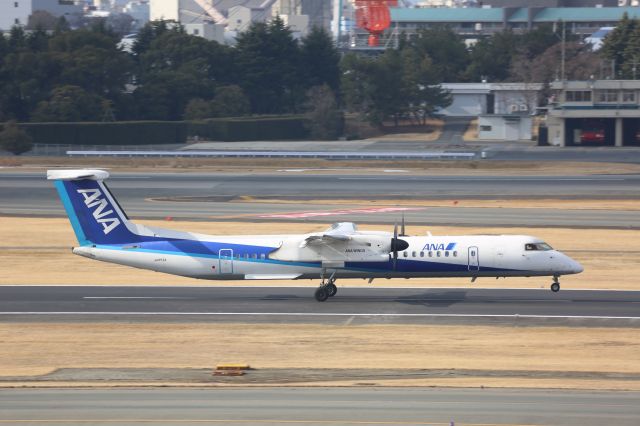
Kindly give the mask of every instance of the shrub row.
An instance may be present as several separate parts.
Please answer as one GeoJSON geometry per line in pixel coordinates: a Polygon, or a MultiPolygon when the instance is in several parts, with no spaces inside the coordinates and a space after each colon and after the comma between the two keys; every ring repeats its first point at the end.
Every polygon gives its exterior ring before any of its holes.
{"type": "Polygon", "coordinates": [[[18,125],[31,136],[36,144],[101,145],[141,145],[182,144],[186,142],[188,136],[196,136],[205,140],[230,141],[270,140],[306,139],[309,134],[306,118],[298,116],[287,116],[285,117],[231,118],[184,122],[158,121],[115,122],[49,123],[22,123],[18,125]]]}
{"type": "Polygon", "coordinates": [[[201,139],[224,141],[280,140],[305,139],[309,137],[309,131],[306,118],[299,116],[285,116],[283,117],[235,118],[211,119],[188,122],[188,132],[189,136],[197,136],[201,139]]]}
{"type": "Polygon", "coordinates": [[[151,121],[142,122],[112,122],[52,123],[21,123],[20,127],[26,131],[33,139],[34,143],[41,144],[97,145],[133,145],[166,144],[181,144],[186,142],[187,134],[185,122],[151,121]]]}

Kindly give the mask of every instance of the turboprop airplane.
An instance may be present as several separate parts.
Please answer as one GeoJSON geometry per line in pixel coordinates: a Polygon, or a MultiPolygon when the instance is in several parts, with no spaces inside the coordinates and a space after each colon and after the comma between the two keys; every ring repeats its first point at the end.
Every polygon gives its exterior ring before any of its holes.
{"type": "Polygon", "coordinates": [[[336,280],[340,278],[363,278],[371,281],[375,278],[465,277],[473,282],[479,277],[515,277],[552,276],[551,291],[556,292],[560,290],[559,276],[583,272],[579,263],[535,237],[517,235],[406,236],[402,225],[400,230],[395,226],[393,232],[359,231],[353,223],[337,223],[324,232],[306,234],[215,236],[176,231],[135,224],[131,222],[104,182],[110,174],[102,170],[50,170],[47,174],[48,180],[53,180],[79,243],[73,250],[74,254],[97,260],[193,278],[218,280],[320,279],[320,285],[315,292],[316,301],[325,301],[337,293],[336,280]]]}

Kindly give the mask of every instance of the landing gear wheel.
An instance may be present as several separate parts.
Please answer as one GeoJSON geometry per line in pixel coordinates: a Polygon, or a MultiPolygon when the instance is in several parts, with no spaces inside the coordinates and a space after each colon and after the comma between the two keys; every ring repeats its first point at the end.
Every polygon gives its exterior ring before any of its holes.
{"type": "Polygon", "coordinates": [[[329,293],[325,287],[327,286],[320,286],[316,291],[314,296],[317,301],[322,302],[326,301],[329,297],[329,293]]]}
{"type": "Polygon", "coordinates": [[[560,284],[557,282],[553,282],[551,286],[551,291],[554,292],[558,292],[560,289],[560,284]]]}
{"type": "Polygon", "coordinates": [[[335,296],[338,290],[336,285],[332,283],[330,283],[325,286],[329,298],[335,296]]]}

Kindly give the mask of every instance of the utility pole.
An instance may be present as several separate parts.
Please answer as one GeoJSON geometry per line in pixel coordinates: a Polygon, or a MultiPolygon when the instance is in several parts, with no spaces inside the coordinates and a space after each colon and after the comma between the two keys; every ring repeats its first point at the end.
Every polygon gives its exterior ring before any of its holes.
{"type": "Polygon", "coordinates": [[[561,49],[561,80],[563,84],[563,86],[566,78],[565,72],[566,50],[566,35],[565,26],[566,24],[564,20],[562,22],[562,26],[561,49]]]}

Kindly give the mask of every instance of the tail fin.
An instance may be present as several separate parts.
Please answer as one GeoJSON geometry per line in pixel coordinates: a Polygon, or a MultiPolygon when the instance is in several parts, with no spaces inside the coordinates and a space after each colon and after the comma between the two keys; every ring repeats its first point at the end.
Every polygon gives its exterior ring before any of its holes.
{"type": "Polygon", "coordinates": [[[48,170],[47,175],[48,180],[53,180],[77,238],[80,245],[97,244],[120,244],[140,241],[140,235],[132,231],[134,227],[103,181],[108,178],[109,173],[102,170],[48,170]]]}

